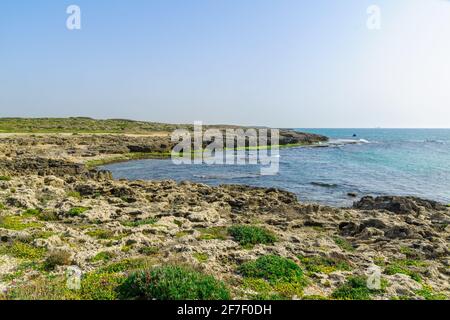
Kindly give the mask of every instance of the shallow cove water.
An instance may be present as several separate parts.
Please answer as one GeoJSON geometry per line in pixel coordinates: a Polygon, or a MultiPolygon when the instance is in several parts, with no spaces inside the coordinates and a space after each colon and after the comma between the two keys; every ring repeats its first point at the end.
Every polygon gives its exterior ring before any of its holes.
{"type": "Polygon", "coordinates": [[[255,186],[280,188],[296,193],[300,201],[315,202],[336,206],[349,206],[356,200],[347,193],[355,193],[360,197],[366,195],[413,195],[450,204],[450,129],[297,129],[301,131],[322,134],[330,137],[329,148],[289,148],[280,150],[280,173],[274,176],[260,176],[260,166],[252,165],[239,166],[231,165],[175,165],[169,160],[140,160],[103,166],[102,169],[110,170],[115,178],[158,180],[172,179],[178,181],[188,180],[212,185],[227,184],[242,184],[255,186]]]}

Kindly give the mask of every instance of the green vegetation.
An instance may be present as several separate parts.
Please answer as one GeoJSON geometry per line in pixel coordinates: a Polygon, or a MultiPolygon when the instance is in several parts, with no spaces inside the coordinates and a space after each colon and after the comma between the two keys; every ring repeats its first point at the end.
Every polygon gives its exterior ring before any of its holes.
{"type": "Polygon", "coordinates": [[[199,240],[211,240],[215,239],[220,240],[226,240],[228,236],[227,228],[223,227],[213,227],[209,228],[200,228],[196,230],[200,232],[199,240]]]}
{"type": "Polygon", "coordinates": [[[146,258],[129,258],[131,259],[126,259],[116,262],[110,264],[104,267],[101,268],[96,272],[106,274],[126,272],[131,271],[135,271],[139,269],[145,269],[150,267],[151,265],[151,261],[146,258]]]}
{"type": "Polygon", "coordinates": [[[150,300],[154,299],[161,300],[230,300],[230,295],[229,291],[223,282],[217,280],[213,277],[184,267],[176,266],[165,266],[137,272],[131,274],[119,288],[120,296],[126,299],[146,299],[150,300]]]}
{"type": "Polygon", "coordinates": [[[19,242],[15,242],[11,245],[5,245],[0,247],[0,254],[8,255],[17,258],[22,259],[37,260],[43,258],[46,252],[46,248],[37,248],[25,243],[19,242]]]}
{"type": "Polygon", "coordinates": [[[45,221],[57,221],[58,219],[58,217],[54,211],[43,211],[36,217],[40,220],[45,221]]]}
{"type": "Polygon", "coordinates": [[[414,269],[427,266],[426,262],[425,262],[419,260],[407,259],[404,260],[397,260],[387,265],[385,269],[385,273],[389,275],[398,274],[398,273],[407,275],[417,282],[421,282],[422,280],[421,274],[414,269]]]}
{"type": "Polygon", "coordinates": [[[90,273],[85,276],[81,283],[81,287],[80,298],[84,300],[114,300],[118,299],[117,287],[121,285],[124,280],[124,276],[120,274],[114,273],[90,273]]]}
{"type": "Polygon", "coordinates": [[[44,268],[47,270],[51,270],[55,269],[56,266],[59,266],[70,265],[71,261],[71,256],[70,252],[63,250],[55,250],[57,251],[50,252],[46,259],[44,263],[44,268]]]}
{"type": "Polygon", "coordinates": [[[11,177],[7,176],[0,176],[0,181],[10,181],[11,179],[11,177]]]}
{"type": "Polygon", "coordinates": [[[157,131],[162,132],[170,132],[179,128],[192,129],[192,125],[171,125],[167,124],[127,120],[117,119],[99,120],[83,117],[73,117],[69,118],[0,118],[0,132],[29,133],[117,133],[144,134],[157,131]]]}
{"type": "Polygon", "coordinates": [[[344,239],[340,237],[334,237],[334,239],[333,239],[336,245],[337,245],[342,249],[346,251],[353,251],[355,250],[351,243],[345,239],[344,239]]]}
{"type": "Polygon", "coordinates": [[[254,300],[281,300],[285,298],[275,290],[272,285],[263,279],[251,278],[245,278],[241,287],[246,291],[250,290],[255,292],[255,294],[251,294],[251,298],[254,300]]]}
{"type": "Polygon", "coordinates": [[[113,259],[113,258],[117,255],[111,252],[103,251],[105,252],[101,252],[95,255],[91,260],[93,262],[105,261],[109,261],[113,259]]]}
{"type": "Polygon", "coordinates": [[[448,299],[447,295],[446,295],[442,293],[435,293],[432,287],[427,285],[423,285],[422,289],[415,292],[418,295],[422,297],[426,300],[446,300],[448,299]]]}
{"type": "Polygon", "coordinates": [[[8,229],[10,230],[21,231],[30,228],[37,228],[42,226],[42,224],[38,222],[28,221],[23,217],[21,216],[1,216],[0,219],[0,228],[8,229]]]}
{"type": "Polygon", "coordinates": [[[110,239],[114,237],[114,232],[110,230],[106,229],[95,229],[88,231],[86,234],[94,238],[106,240],[104,239],[110,239]]]}
{"type": "Polygon", "coordinates": [[[45,231],[41,230],[34,234],[34,238],[37,239],[47,239],[57,234],[58,233],[56,233],[52,231],[45,231]]]}
{"type": "Polygon", "coordinates": [[[345,271],[349,271],[352,269],[350,265],[345,260],[333,258],[329,258],[320,256],[310,257],[304,257],[300,256],[299,258],[303,267],[309,272],[314,273],[323,273],[328,274],[338,270],[345,271]]]}
{"type": "Polygon", "coordinates": [[[209,255],[205,253],[194,253],[193,256],[197,261],[201,262],[205,262],[209,259],[209,255]]]}
{"type": "Polygon", "coordinates": [[[83,198],[82,197],[80,193],[76,191],[68,191],[66,194],[67,197],[71,197],[79,200],[83,198]]]}
{"type": "Polygon", "coordinates": [[[152,225],[158,222],[159,219],[157,218],[148,218],[146,219],[133,221],[129,221],[121,222],[121,224],[127,227],[136,227],[144,225],[152,225]]]}
{"type": "Polygon", "coordinates": [[[256,260],[242,264],[238,269],[244,277],[244,287],[256,291],[257,293],[254,298],[259,299],[269,299],[290,298],[303,295],[303,289],[306,284],[306,279],[304,278],[302,269],[292,260],[278,256],[270,255],[260,257],[256,260]]]}
{"type": "Polygon", "coordinates": [[[229,234],[233,237],[235,241],[239,242],[243,246],[250,247],[257,244],[272,244],[277,241],[277,240],[274,234],[267,230],[259,227],[253,226],[240,225],[238,226],[233,226],[228,229],[229,234]]]}
{"type": "Polygon", "coordinates": [[[85,212],[89,210],[90,210],[90,208],[84,207],[74,207],[70,209],[67,214],[70,216],[79,216],[83,214],[85,212]]]}
{"type": "Polygon", "coordinates": [[[149,256],[157,254],[159,252],[159,248],[158,247],[154,247],[151,246],[147,247],[143,247],[139,249],[139,253],[149,256]]]}
{"type": "Polygon", "coordinates": [[[346,283],[338,288],[332,293],[331,297],[335,299],[344,300],[371,300],[373,294],[381,293],[384,289],[383,288],[386,284],[382,282],[382,289],[378,290],[373,290],[368,288],[367,283],[367,279],[364,277],[349,277],[346,283]]]}
{"type": "Polygon", "coordinates": [[[265,279],[270,283],[284,282],[301,281],[303,280],[303,273],[301,268],[293,261],[289,259],[273,255],[267,255],[261,257],[254,261],[246,262],[239,267],[239,270],[244,277],[265,279]]]}
{"type": "Polygon", "coordinates": [[[26,210],[22,213],[22,216],[27,217],[32,217],[37,216],[41,214],[41,210],[36,208],[32,209],[31,208],[26,210]]]}
{"type": "Polygon", "coordinates": [[[183,222],[179,220],[175,219],[173,221],[174,225],[175,224],[179,227],[181,228],[183,224],[183,222]]]}
{"type": "Polygon", "coordinates": [[[126,153],[119,155],[111,157],[107,157],[102,159],[90,160],[85,163],[86,167],[90,169],[109,164],[129,161],[133,160],[154,159],[166,159],[170,158],[172,154],[169,152],[137,152],[133,153],[126,153]]]}
{"type": "Polygon", "coordinates": [[[0,211],[4,210],[6,208],[4,204],[2,203],[0,203],[0,211]]]}
{"type": "Polygon", "coordinates": [[[190,231],[180,231],[176,233],[175,236],[177,238],[181,238],[192,234],[192,232],[190,231]]]}

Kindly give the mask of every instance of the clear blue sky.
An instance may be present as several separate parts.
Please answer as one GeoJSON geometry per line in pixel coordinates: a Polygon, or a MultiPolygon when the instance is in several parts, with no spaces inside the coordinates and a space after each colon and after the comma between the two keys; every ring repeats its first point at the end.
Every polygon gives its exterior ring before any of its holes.
{"type": "Polygon", "coordinates": [[[155,121],[188,123],[198,119],[207,123],[225,123],[289,127],[450,127],[450,2],[442,0],[216,0],[39,0],[5,0],[0,3],[0,116],[89,116],[99,118],[126,118],[155,121]],[[80,6],[82,13],[82,29],[77,31],[66,30],[66,7],[72,4],[80,6]],[[377,4],[382,10],[382,30],[372,32],[366,28],[367,6],[377,4]]]}

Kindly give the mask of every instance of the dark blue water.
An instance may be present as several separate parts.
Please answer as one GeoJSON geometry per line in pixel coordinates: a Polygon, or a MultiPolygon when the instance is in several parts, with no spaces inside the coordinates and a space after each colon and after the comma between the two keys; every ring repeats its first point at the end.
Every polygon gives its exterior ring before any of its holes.
{"type": "Polygon", "coordinates": [[[349,192],[357,193],[359,197],[366,195],[412,195],[435,200],[445,203],[450,203],[450,129],[298,129],[304,131],[322,134],[331,138],[331,146],[327,148],[290,148],[280,150],[280,173],[275,176],[260,176],[260,166],[200,165],[175,165],[169,160],[146,160],[108,165],[103,168],[111,170],[115,178],[162,180],[169,179],[180,181],[189,180],[213,185],[224,184],[244,184],[256,186],[281,188],[296,193],[300,200],[340,206],[351,205],[354,199],[348,196],[349,192]]]}

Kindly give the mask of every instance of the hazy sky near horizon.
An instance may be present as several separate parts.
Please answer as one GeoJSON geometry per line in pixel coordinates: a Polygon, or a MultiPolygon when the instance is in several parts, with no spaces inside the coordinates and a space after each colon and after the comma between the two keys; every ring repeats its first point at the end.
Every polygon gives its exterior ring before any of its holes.
{"type": "Polygon", "coordinates": [[[98,118],[125,118],[154,121],[188,123],[198,120],[208,123],[218,123],[290,127],[450,127],[450,1],[442,0],[130,0],[40,0],[5,0],[0,3],[0,117],[87,116],[98,118]],[[81,9],[81,30],[69,31],[66,27],[66,7],[76,3],[81,9]],[[381,10],[381,30],[369,30],[366,25],[369,5],[378,5],[381,10]]]}

